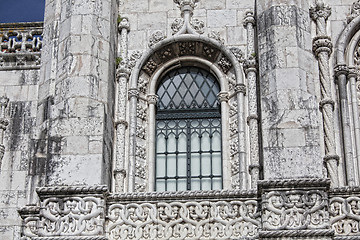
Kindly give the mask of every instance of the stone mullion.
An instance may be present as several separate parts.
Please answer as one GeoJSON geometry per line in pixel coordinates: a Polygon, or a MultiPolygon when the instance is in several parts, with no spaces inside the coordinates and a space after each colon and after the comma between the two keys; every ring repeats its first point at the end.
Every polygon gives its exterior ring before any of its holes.
{"type": "MultiPolygon", "coordinates": [[[[346,173],[347,185],[351,186],[355,186],[355,178],[354,163],[352,147],[352,139],[351,135],[350,120],[348,100],[347,91],[347,79],[348,69],[346,65],[339,65],[335,67],[335,74],[337,78],[337,83],[339,90],[339,96],[341,116],[342,131],[343,135],[344,155],[346,167],[346,173]]],[[[339,170],[343,173],[341,166],[341,161],[339,170]]]]}
{"type": "Polygon", "coordinates": [[[313,43],[313,47],[314,53],[318,60],[321,96],[320,107],[323,116],[323,120],[325,151],[325,155],[324,159],[331,182],[333,187],[337,187],[339,184],[338,165],[339,157],[336,153],[335,141],[334,122],[333,112],[334,110],[334,102],[332,98],[331,85],[331,80],[329,68],[329,59],[332,49],[330,37],[326,36],[326,21],[331,13],[331,9],[322,3],[318,3],[315,7],[310,9],[311,16],[316,23],[317,37],[314,38],[313,43]]]}
{"type": "Polygon", "coordinates": [[[349,72],[347,76],[350,85],[350,89],[351,103],[352,114],[354,137],[355,144],[353,156],[354,162],[354,171],[355,185],[359,185],[359,174],[360,176],[359,170],[360,162],[359,164],[360,156],[360,131],[359,110],[359,106],[357,96],[356,82],[358,76],[356,70],[353,68],[349,68],[349,72]]]}
{"type": "Polygon", "coordinates": [[[256,85],[257,79],[257,72],[255,55],[254,48],[254,30],[255,20],[253,12],[248,11],[244,20],[244,25],[247,31],[247,52],[248,58],[245,63],[245,72],[247,77],[248,83],[248,100],[249,114],[248,119],[250,143],[250,163],[249,170],[251,177],[251,188],[254,189],[257,187],[257,182],[259,179],[260,166],[259,163],[259,153],[258,124],[257,101],[257,93],[256,85]]]}

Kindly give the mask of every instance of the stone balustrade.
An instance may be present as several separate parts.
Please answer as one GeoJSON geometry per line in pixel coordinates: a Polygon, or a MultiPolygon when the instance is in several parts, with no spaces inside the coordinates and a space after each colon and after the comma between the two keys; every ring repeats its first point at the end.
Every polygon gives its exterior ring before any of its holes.
{"type": "Polygon", "coordinates": [[[32,23],[6,23],[0,24],[0,70],[19,69],[40,68],[40,53],[42,46],[42,42],[43,24],[40,22],[36,22],[32,23]]]}

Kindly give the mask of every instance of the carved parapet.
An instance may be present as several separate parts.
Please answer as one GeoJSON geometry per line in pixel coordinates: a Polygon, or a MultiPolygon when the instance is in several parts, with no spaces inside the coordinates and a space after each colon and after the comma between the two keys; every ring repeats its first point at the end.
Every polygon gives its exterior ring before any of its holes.
{"type": "Polygon", "coordinates": [[[61,186],[57,187],[48,187],[36,188],[40,199],[39,207],[33,206],[28,206],[18,211],[24,220],[23,226],[24,228],[23,235],[32,239],[98,239],[103,238],[105,221],[105,198],[107,191],[107,186],[96,186],[92,187],[84,186],[61,186]]]}
{"type": "Polygon", "coordinates": [[[313,51],[316,57],[318,57],[319,53],[326,52],[330,55],[332,52],[332,45],[331,38],[327,36],[318,36],[313,39],[313,51]]]}
{"type": "Polygon", "coordinates": [[[331,234],[329,219],[329,215],[327,210],[328,204],[328,193],[330,182],[328,179],[295,179],[293,180],[275,180],[259,181],[259,189],[262,195],[262,231],[260,235],[265,237],[276,237],[285,236],[289,237],[316,236],[325,236],[331,234]]]}
{"type": "Polygon", "coordinates": [[[226,239],[253,238],[257,236],[258,229],[260,225],[259,212],[259,208],[255,192],[235,191],[224,191],[203,191],[181,192],[146,193],[118,194],[109,196],[108,211],[108,219],[107,230],[109,239],[151,239],[226,239]]]}

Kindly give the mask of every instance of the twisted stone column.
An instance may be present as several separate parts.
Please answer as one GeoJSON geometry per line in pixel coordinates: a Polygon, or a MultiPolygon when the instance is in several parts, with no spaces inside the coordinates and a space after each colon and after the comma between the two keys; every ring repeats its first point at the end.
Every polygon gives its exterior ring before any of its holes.
{"type": "Polygon", "coordinates": [[[126,95],[127,83],[130,74],[130,70],[123,61],[118,67],[116,80],[117,78],[116,107],[116,119],[115,124],[116,132],[114,158],[115,159],[114,174],[115,181],[114,188],[115,192],[125,192],[125,184],[124,182],[126,174],[125,165],[126,160],[125,159],[125,143],[127,123],[125,119],[126,113],[126,102],[127,98],[126,95]]]}
{"type": "Polygon", "coordinates": [[[256,81],[257,83],[257,66],[254,49],[254,32],[255,20],[254,15],[252,11],[247,11],[244,20],[244,26],[247,31],[247,58],[248,58],[245,62],[244,67],[248,82],[248,99],[249,115],[247,121],[249,126],[250,148],[250,163],[249,170],[251,177],[251,188],[254,189],[257,187],[257,180],[259,180],[260,165],[259,164],[259,154],[258,123],[257,96],[256,81]]]}
{"type": "Polygon", "coordinates": [[[128,53],[128,33],[130,30],[130,25],[128,19],[129,18],[122,18],[120,24],[119,22],[118,29],[120,34],[119,38],[120,48],[120,54],[121,60],[126,62],[127,61],[128,53]]]}
{"type": "Polygon", "coordinates": [[[339,157],[336,153],[335,143],[334,122],[333,112],[335,103],[332,98],[331,85],[331,80],[329,68],[329,57],[332,51],[332,45],[330,37],[326,35],[326,21],[331,13],[331,8],[323,4],[325,3],[318,2],[315,7],[310,9],[310,14],[312,18],[316,23],[317,36],[313,40],[313,51],[318,60],[320,85],[321,89],[321,100],[319,104],[323,117],[324,138],[325,146],[325,155],[324,159],[331,182],[333,187],[337,187],[339,184],[338,167],[339,157]]]}

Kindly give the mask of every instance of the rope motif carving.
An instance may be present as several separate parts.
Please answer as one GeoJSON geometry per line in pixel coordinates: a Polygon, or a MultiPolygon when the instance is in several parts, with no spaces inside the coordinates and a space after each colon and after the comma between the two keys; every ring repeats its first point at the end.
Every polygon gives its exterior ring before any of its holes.
{"type": "Polygon", "coordinates": [[[201,238],[206,239],[224,239],[256,236],[259,226],[260,226],[258,204],[256,200],[248,200],[246,201],[232,201],[228,202],[224,201],[210,202],[209,201],[197,202],[193,201],[184,203],[180,202],[158,202],[157,204],[149,203],[114,204],[109,207],[109,223],[107,227],[108,237],[115,240],[122,239],[197,239],[201,238]]]}
{"type": "Polygon", "coordinates": [[[330,199],[329,213],[331,217],[330,219],[331,225],[334,230],[336,234],[343,235],[360,235],[360,197],[352,196],[347,198],[339,197],[334,197],[330,199]]]}

